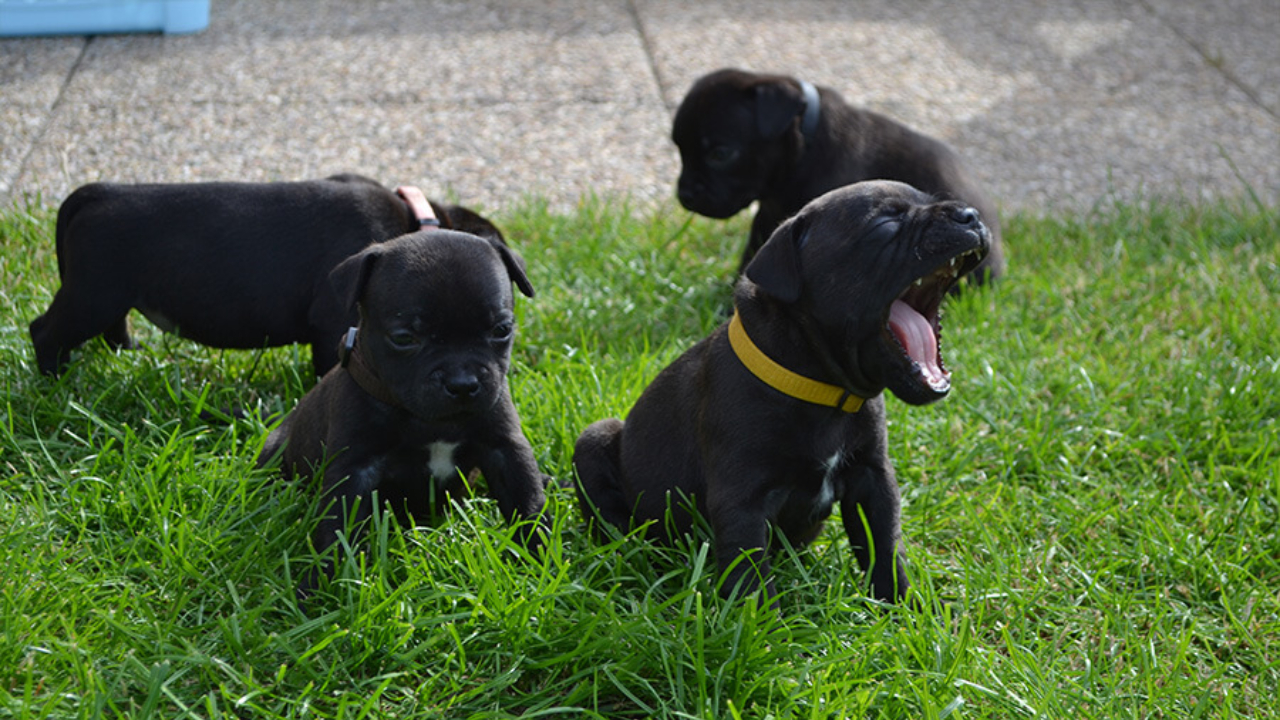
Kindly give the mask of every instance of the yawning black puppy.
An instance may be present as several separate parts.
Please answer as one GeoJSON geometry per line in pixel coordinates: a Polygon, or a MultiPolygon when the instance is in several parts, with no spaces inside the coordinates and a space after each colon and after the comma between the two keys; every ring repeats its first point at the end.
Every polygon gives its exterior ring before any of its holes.
{"type": "Polygon", "coordinates": [[[328,508],[313,537],[316,550],[329,549],[354,506],[357,520],[369,518],[375,490],[380,502],[391,502],[396,512],[425,518],[463,484],[462,476],[478,469],[503,514],[510,519],[538,519],[544,505],[544,482],[510,396],[506,376],[515,329],[512,282],[528,297],[534,294],[520,260],[501,242],[450,230],[422,231],[372,246],[341,263],[332,273],[332,281],[352,313],[358,306],[359,327],[348,333],[341,365],[330,370],[269,436],[258,462],[263,465],[282,453],[284,475],[309,477],[323,468],[323,501],[328,508]]]}
{"type": "Polygon", "coordinates": [[[992,235],[991,251],[970,279],[979,283],[999,275],[1004,268],[998,219],[993,205],[969,175],[960,157],[947,145],[880,114],[850,106],[833,90],[789,77],[725,69],[707,75],[696,81],[675,113],[672,136],[683,161],[676,194],[688,210],[713,218],[729,218],[756,200],[760,201],[739,269],[743,270],[776,227],[810,201],[837,187],[864,180],[885,179],[902,181],[938,198],[960,200],[977,209],[992,235]]]}
{"type": "Polygon", "coordinates": [[[887,388],[908,404],[929,404],[950,392],[950,376],[940,356],[940,302],[960,277],[977,267],[990,246],[990,236],[973,208],[955,201],[940,202],[905,184],[880,180],[847,186],[820,197],[778,228],[748,267],[735,292],[736,315],[662,371],[640,397],[624,423],[612,418],[592,424],[578,439],[574,454],[581,508],[624,530],[652,521],[649,534],[660,539],[690,531],[693,520],[687,500],[709,521],[721,572],[732,567],[721,590],[752,589],[770,574],[765,554],[771,526],[797,547],[813,540],[837,500],[853,551],[877,598],[899,600],[909,587],[899,554],[899,494],[888,455],[882,391],[887,388]],[[745,552],[751,561],[734,563],[745,552]]]}
{"type": "MultiPolygon", "coordinates": [[[[321,375],[336,363],[336,340],[355,319],[334,297],[326,276],[338,263],[368,246],[421,228],[420,221],[403,198],[369,178],[340,174],[323,180],[273,183],[89,184],[74,191],[60,207],[55,231],[61,286],[47,311],[29,325],[39,368],[43,373],[60,374],[73,350],[100,333],[114,348],[133,348],[127,322],[128,311],[135,307],[159,327],[211,347],[249,349],[297,343],[311,343],[315,373],[321,375]]],[[[430,204],[442,226],[501,240],[501,234],[489,221],[465,207],[430,204]]]]}

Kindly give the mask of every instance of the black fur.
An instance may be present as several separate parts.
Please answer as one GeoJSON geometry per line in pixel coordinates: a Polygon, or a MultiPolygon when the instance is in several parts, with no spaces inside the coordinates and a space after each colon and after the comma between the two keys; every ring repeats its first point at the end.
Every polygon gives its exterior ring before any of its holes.
{"type": "MultiPolygon", "coordinates": [[[[311,344],[316,375],[322,375],[337,362],[336,341],[356,317],[334,297],[326,276],[339,262],[370,245],[420,228],[405,203],[394,193],[371,179],[347,174],[314,181],[266,183],[118,184],[95,183],[78,188],[63,202],[57,217],[56,246],[61,285],[47,311],[29,325],[39,369],[46,374],[60,374],[74,349],[100,333],[115,348],[133,348],[126,320],[129,309],[136,308],[162,328],[211,347],[251,349],[295,343],[311,344]]],[[[431,203],[442,226],[501,240],[503,235],[487,220],[467,208],[431,203]]]]}
{"type": "Polygon", "coordinates": [[[800,128],[805,105],[800,83],[796,78],[726,69],[708,74],[696,81],[675,113],[672,136],[683,161],[676,194],[686,209],[713,218],[729,218],[755,201],[760,201],[739,269],[743,270],[779,224],[812,200],[837,187],[864,180],[883,179],[902,181],[938,198],[959,200],[976,208],[992,235],[991,252],[970,279],[978,283],[999,276],[1005,268],[996,208],[970,176],[959,156],[947,145],[880,114],[848,105],[835,90],[819,86],[820,111],[813,137],[806,138],[800,128]]]}
{"type": "Polygon", "coordinates": [[[695,511],[709,521],[726,593],[740,585],[748,591],[770,576],[766,555],[771,527],[798,547],[812,541],[838,501],[847,536],[875,597],[897,600],[909,589],[899,550],[899,495],[888,453],[882,392],[887,388],[907,403],[922,404],[940,399],[949,389],[949,380],[929,380],[890,329],[891,306],[897,301],[920,307],[920,323],[930,322],[937,335],[937,304],[958,279],[978,265],[991,238],[973,210],[955,201],[939,202],[900,182],[867,182],[844,187],[818,198],[777,229],[747,269],[735,292],[735,305],[749,336],[768,355],[789,370],[866,398],[861,410],[851,414],[782,394],[753,375],[735,355],[723,325],[664,369],[641,395],[625,421],[606,419],[589,426],[577,441],[574,456],[582,511],[624,530],[650,522],[649,535],[660,540],[692,531],[695,511]],[[752,560],[734,564],[746,552],[752,560]]]}
{"type": "MultiPolygon", "coordinates": [[[[359,522],[369,517],[375,490],[380,502],[390,502],[398,513],[425,519],[463,487],[464,477],[479,472],[504,515],[511,519],[538,519],[544,506],[544,483],[505,381],[514,334],[512,281],[526,296],[534,294],[520,259],[498,240],[445,230],[418,232],[372,246],[340,264],[330,274],[337,294],[353,312],[359,307],[358,339],[345,365],[332,368],[270,435],[258,460],[262,466],[280,456],[285,477],[309,477],[323,469],[323,499],[329,507],[314,535],[314,547],[321,551],[331,548],[351,511],[359,522]],[[367,370],[364,383],[374,383],[385,400],[370,393],[353,372],[358,362],[367,370]]],[[[305,594],[315,581],[314,574],[303,581],[300,591],[305,594]]],[[[537,533],[529,533],[526,540],[537,543],[537,533]]]]}

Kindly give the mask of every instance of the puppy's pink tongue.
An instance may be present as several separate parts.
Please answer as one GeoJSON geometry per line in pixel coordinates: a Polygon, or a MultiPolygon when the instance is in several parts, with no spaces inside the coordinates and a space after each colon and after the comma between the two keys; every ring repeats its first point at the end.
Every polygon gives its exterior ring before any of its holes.
{"type": "Polygon", "coordinates": [[[896,299],[891,306],[889,321],[889,327],[912,360],[920,367],[927,381],[936,386],[944,385],[947,381],[946,374],[939,365],[937,339],[927,319],[907,304],[896,299]]]}

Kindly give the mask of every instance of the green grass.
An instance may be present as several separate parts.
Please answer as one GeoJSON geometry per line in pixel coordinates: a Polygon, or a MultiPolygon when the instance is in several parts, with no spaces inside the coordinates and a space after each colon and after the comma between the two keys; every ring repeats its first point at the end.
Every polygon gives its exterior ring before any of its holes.
{"type": "MultiPolygon", "coordinates": [[[[26,327],[57,289],[49,209],[0,213],[0,378],[0,717],[473,718],[507,717],[808,718],[1223,718],[1280,716],[1280,239],[1280,212],[1252,207],[1155,205],[1106,208],[1082,217],[1012,216],[1005,221],[1012,271],[999,286],[951,302],[945,340],[956,383],[950,399],[922,409],[889,400],[891,448],[903,489],[905,547],[926,606],[916,611],[866,602],[846,541],[833,523],[813,548],[777,559],[782,615],[719,600],[706,544],[661,549],[627,537],[602,546],[587,537],[571,492],[552,490],[553,539],[542,557],[524,557],[491,501],[476,497],[428,526],[403,530],[379,520],[365,554],[347,562],[315,603],[299,608],[292,579],[313,563],[306,540],[316,517],[308,487],[277,482],[252,466],[267,429],[258,419],[221,424],[200,419],[205,408],[288,409],[310,383],[306,348],[254,353],[210,350],[163,335],[134,318],[147,350],[116,354],[93,342],[58,382],[36,376],[26,327]]],[[[496,215],[528,265],[539,296],[519,302],[520,330],[510,384],[543,470],[567,480],[573,441],[589,421],[624,413],[655,372],[719,321],[746,223],[695,220],[671,207],[638,212],[613,199],[559,214],[534,201],[496,215]]]]}

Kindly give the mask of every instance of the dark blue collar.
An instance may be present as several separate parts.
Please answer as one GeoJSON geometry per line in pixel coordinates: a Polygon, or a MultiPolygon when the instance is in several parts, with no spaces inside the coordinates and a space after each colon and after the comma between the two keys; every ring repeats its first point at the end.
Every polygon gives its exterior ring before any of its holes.
{"type": "Polygon", "coordinates": [[[339,348],[340,365],[352,378],[361,389],[374,398],[395,408],[404,409],[404,407],[396,396],[377,374],[357,345],[359,333],[358,327],[350,327],[340,343],[339,348]]]}
{"type": "Polygon", "coordinates": [[[799,80],[804,100],[804,110],[800,128],[806,142],[811,142],[817,129],[820,110],[820,101],[819,94],[815,86],[804,80],[799,80]]]}

